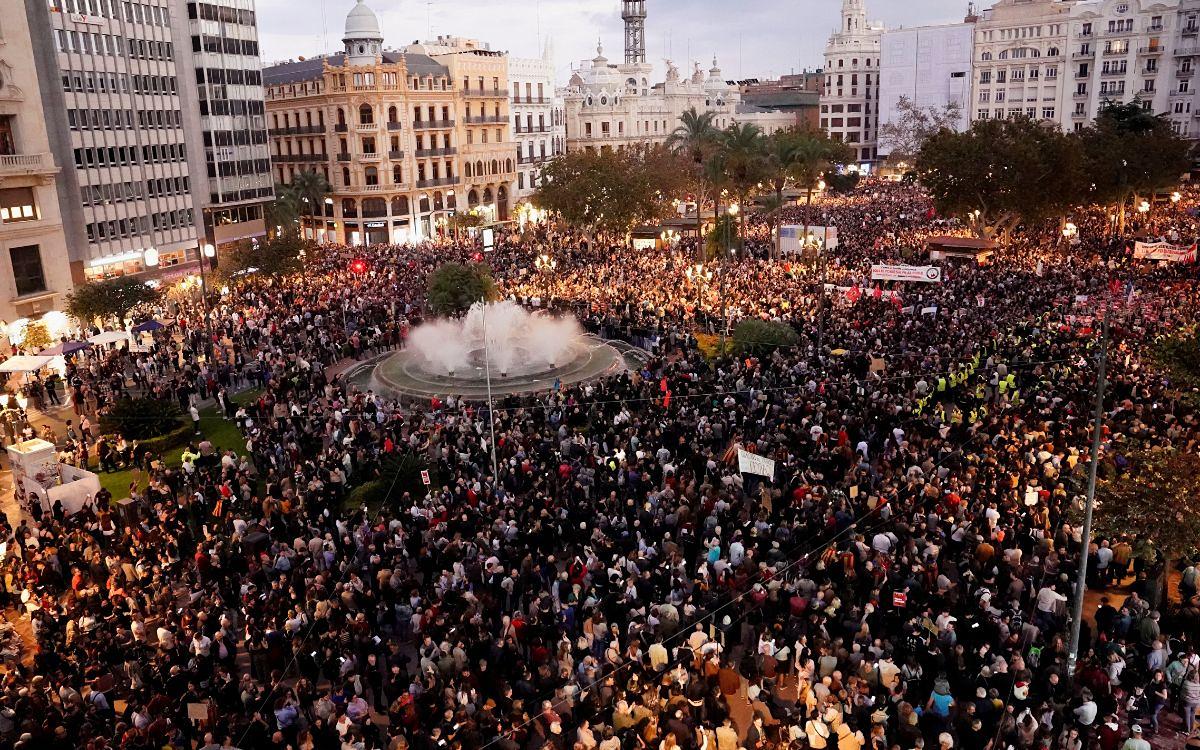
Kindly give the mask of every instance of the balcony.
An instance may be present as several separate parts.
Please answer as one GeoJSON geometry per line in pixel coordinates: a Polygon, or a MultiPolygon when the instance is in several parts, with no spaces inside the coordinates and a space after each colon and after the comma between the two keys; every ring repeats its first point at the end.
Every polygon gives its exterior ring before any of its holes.
{"type": "Polygon", "coordinates": [[[446,129],[454,127],[455,120],[414,120],[411,126],[415,129],[446,129]]]}
{"type": "Polygon", "coordinates": [[[1176,71],[1176,77],[1180,79],[1189,79],[1193,77],[1195,73],[1195,69],[1182,69],[1176,71]]]}
{"type": "Polygon", "coordinates": [[[303,135],[322,134],[326,131],[324,125],[310,125],[308,126],[299,126],[269,129],[268,134],[273,137],[303,135]]]}
{"type": "Polygon", "coordinates": [[[334,127],[335,132],[344,133],[348,132],[348,125],[344,123],[336,123],[334,127]]]}
{"type": "Polygon", "coordinates": [[[351,155],[348,153],[338,153],[336,159],[340,162],[351,162],[351,155]]]}
{"type": "Polygon", "coordinates": [[[475,117],[466,117],[464,121],[468,124],[504,124],[508,122],[507,118],[503,116],[479,116],[475,117]]]}
{"type": "Polygon", "coordinates": [[[402,128],[402,123],[398,121],[389,121],[387,124],[387,131],[400,131],[402,128]]]}
{"type": "MultiPolygon", "coordinates": [[[[535,126],[527,128],[524,128],[518,125],[514,130],[514,134],[523,134],[546,133],[550,133],[550,126],[535,126]]],[[[986,82],[981,82],[982,83],[988,83],[986,82]]]]}
{"type": "Polygon", "coordinates": [[[445,147],[443,148],[418,149],[414,152],[416,157],[420,158],[444,156],[457,154],[457,147],[445,147]]]}
{"type": "Polygon", "coordinates": [[[1076,99],[1085,99],[1089,98],[1089,93],[1086,91],[1078,91],[1078,90],[1074,92],[1073,97],[1076,99]]]}
{"type": "Polygon", "coordinates": [[[37,173],[54,169],[53,163],[48,153],[32,153],[30,154],[18,154],[0,155],[0,175],[7,175],[7,176],[37,173]]]}
{"type": "Polygon", "coordinates": [[[1107,30],[1104,35],[1107,37],[1121,37],[1133,35],[1136,32],[1131,28],[1124,28],[1120,29],[1107,30]]]}
{"type": "Polygon", "coordinates": [[[1118,47],[1116,48],[1107,48],[1103,50],[1103,56],[1110,56],[1127,55],[1129,51],[1128,47],[1118,47]]]}
{"type": "Polygon", "coordinates": [[[489,90],[472,89],[463,91],[464,96],[470,98],[508,98],[509,92],[505,89],[495,89],[489,90]]]}
{"type": "Polygon", "coordinates": [[[389,160],[398,161],[403,160],[404,156],[404,152],[399,150],[390,150],[388,153],[389,160]]]}
{"type": "Polygon", "coordinates": [[[1072,57],[1078,59],[1089,59],[1095,56],[1095,50],[1084,50],[1072,54],[1072,57]]]}
{"type": "Polygon", "coordinates": [[[361,123],[356,126],[356,132],[376,132],[378,129],[378,125],[374,123],[361,123]]]}
{"type": "Polygon", "coordinates": [[[1145,76],[1156,76],[1160,70],[1157,68],[1146,67],[1141,70],[1141,74],[1145,76]]]}
{"type": "Polygon", "coordinates": [[[1156,46],[1140,47],[1137,52],[1140,55],[1157,55],[1163,53],[1166,47],[1159,45],[1156,46]]]}
{"type": "Polygon", "coordinates": [[[1101,70],[1101,77],[1121,77],[1127,75],[1127,69],[1116,69],[1114,70],[1101,70]]]}
{"type": "Polygon", "coordinates": [[[1086,79],[1091,77],[1091,71],[1079,71],[1075,73],[1075,78],[1080,79],[1086,79]]]}
{"type": "Polygon", "coordinates": [[[1200,26],[1186,25],[1181,30],[1181,36],[1187,37],[1190,36],[1197,36],[1200,32],[1200,26]]]}
{"type": "Polygon", "coordinates": [[[309,154],[288,154],[274,155],[270,158],[277,163],[304,163],[323,162],[328,160],[328,154],[324,153],[313,153],[309,154]]]}
{"type": "Polygon", "coordinates": [[[458,183],[458,178],[451,176],[453,177],[431,178],[433,179],[418,180],[416,184],[417,188],[427,188],[453,185],[458,183]]]}
{"type": "Polygon", "coordinates": [[[1200,47],[1196,46],[1192,46],[1188,47],[1174,48],[1174,56],[1179,57],[1195,56],[1200,55],[1200,47]]]}
{"type": "Polygon", "coordinates": [[[381,158],[381,154],[378,152],[364,152],[359,157],[360,161],[373,162],[379,161],[381,158]]]}
{"type": "Polygon", "coordinates": [[[1176,90],[1172,90],[1169,94],[1171,99],[1176,99],[1191,98],[1194,92],[1189,90],[1185,91],[1176,90]]]}
{"type": "Polygon", "coordinates": [[[530,96],[522,97],[519,95],[514,95],[513,100],[513,104],[525,104],[529,105],[536,104],[545,104],[550,102],[549,98],[544,96],[530,96]]]}

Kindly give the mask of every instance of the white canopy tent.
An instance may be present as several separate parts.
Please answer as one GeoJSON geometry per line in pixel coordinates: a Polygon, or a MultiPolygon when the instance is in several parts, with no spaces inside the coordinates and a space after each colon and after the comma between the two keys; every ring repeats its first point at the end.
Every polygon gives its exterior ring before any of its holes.
{"type": "Polygon", "coordinates": [[[105,331],[87,339],[90,343],[100,346],[122,342],[130,340],[130,334],[126,331],[105,331]]]}
{"type": "Polygon", "coordinates": [[[7,373],[22,373],[35,372],[50,364],[55,358],[50,356],[20,355],[9,358],[0,364],[0,372],[7,373]]]}

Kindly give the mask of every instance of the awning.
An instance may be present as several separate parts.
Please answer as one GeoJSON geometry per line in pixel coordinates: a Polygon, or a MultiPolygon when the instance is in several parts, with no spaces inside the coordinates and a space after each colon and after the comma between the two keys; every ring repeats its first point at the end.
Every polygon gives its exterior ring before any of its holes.
{"type": "Polygon", "coordinates": [[[97,345],[106,345],[129,340],[129,333],[125,331],[105,331],[89,338],[88,341],[97,345]]]}
{"type": "Polygon", "coordinates": [[[34,372],[46,366],[53,360],[53,356],[31,355],[20,355],[9,358],[0,364],[0,372],[15,373],[23,373],[34,372]]]}
{"type": "Polygon", "coordinates": [[[44,356],[69,355],[85,349],[91,348],[93,344],[88,342],[72,341],[67,341],[43,350],[40,354],[44,356]]]}
{"type": "Polygon", "coordinates": [[[166,327],[166,324],[152,319],[133,326],[132,331],[135,333],[150,332],[162,329],[166,327]]]}

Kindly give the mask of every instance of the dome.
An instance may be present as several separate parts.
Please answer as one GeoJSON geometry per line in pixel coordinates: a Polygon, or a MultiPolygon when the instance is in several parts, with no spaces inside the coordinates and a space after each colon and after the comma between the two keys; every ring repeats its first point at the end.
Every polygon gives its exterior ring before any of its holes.
{"type": "Polygon", "coordinates": [[[346,16],[344,40],[382,40],[382,35],[378,18],[374,12],[361,0],[357,0],[356,4],[346,16]]]}

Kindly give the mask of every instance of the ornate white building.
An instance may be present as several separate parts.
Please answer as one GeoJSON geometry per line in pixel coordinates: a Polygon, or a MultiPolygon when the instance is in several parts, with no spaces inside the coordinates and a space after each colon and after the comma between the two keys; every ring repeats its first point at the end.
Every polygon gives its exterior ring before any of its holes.
{"type": "Polygon", "coordinates": [[[858,160],[862,165],[872,164],[877,158],[877,134],[879,119],[880,55],[883,26],[868,23],[864,0],[843,0],[840,28],[830,36],[825,53],[825,81],[821,104],[821,127],[833,138],[849,144],[856,149],[858,160]]]}
{"type": "Polygon", "coordinates": [[[562,134],[563,115],[560,107],[555,104],[555,76],[552,43],[547,42],[541,58],[508,58],[508,74],[510,93],[510,107],[513,127],[512,136],[517,144],[517,182],[514,194],[518,199],[531,195],[536,187],[541,166],[552,157],[565,151],[565,139],[562,134]]]}

